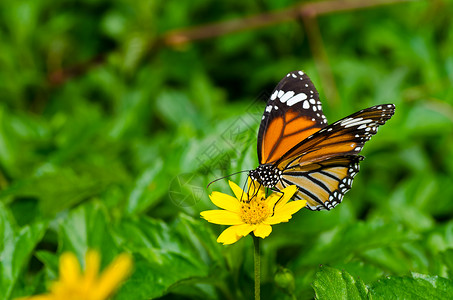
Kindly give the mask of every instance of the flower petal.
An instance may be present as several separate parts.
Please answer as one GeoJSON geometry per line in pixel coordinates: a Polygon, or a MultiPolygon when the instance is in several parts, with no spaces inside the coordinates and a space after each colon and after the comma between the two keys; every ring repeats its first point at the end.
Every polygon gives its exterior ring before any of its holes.
{"type": "Polygon", "coordinates": [[[236,231],[238,235],[245,236],[247,235],[257,227],[258,226],[254,225],[243,223],[245,224],[237,225],[236,227],[236,231]]]}
{"type": "Polygon", "coordinates": [[[211,200],[217,207],[230,211],[234,212],[239,213],[240,208],[240,204],[238,200],[235,198],[229,195],[215,191],[210,195],[209,196],[211,200]]]}
{"type": "Polygon", "coordinates": [[[51,294],[44,294],[40,295],[30,296],[27,297],[15,298],[15,300],[57,300],[55,296],[51,294]]]}
{"type": "Polygon", "coordinates": [[[292,217],[292,214],[296,213],[298,211],[302,208],[306,206],[306,200],[297,200],[286,204],[285,206],[275,210],[274,216],[267,218],[264,223],[266,224],[273,225],[284,222],[288,222],[292,217]]]}
{"type": "Polygon", "coordinates": [[[112,292],[118,288],[121,283],[130,273],[132,269],[132,259],[130,255],[126,253],[122,253],[108,266],[102,274],[99,280],[97,287],[93,292],[93,299],[106,299],[112,292]]]}
{"type": "MultiPolygon", "coordinates": [[[[277,210],[285,205],[293,196],[297,191],[297,186],[295,185],[291,185],[281,190],[281,193],[283,193],[283,195],[281,198],[277,203],[275,207],[275,210],[277,210]]],[[[279,198],[282,195],[278,195],[279,198]]]]}
{"type": "Polygon", "coordinates": [[[237,234],[237,227],[239,226],[231,226],[229,227],[223,231],[217,239],[217,242],[226,245],[232,244],[238,241],[242,236],[237,234]]]}
{"type": "Polygon", "coordinates": [[[95,280],[97,280],[99,270],[100,262],[100,257],[99,252],[98,252],[94,250],[89,250],[86,254],[85,263],[86,261],[85,275],[82,281],[81,286],[80,288],[85,291],[89,291],[92,287],[92,285],[96,285],[95,280]]]}
{"type": "Polygon", "coordinates": [[[283,194],[279,192],[273,192],[266,200],[268,207],[273,208],[275,209],[275,205],[279,200],[283,199],[283,194]]]}
{"type": "Polygon", "coordinates": [[[237,184],[232,181],[229,181],[229,185],[235,195],[238,200],[239,202],[245,193],[237,184]]]}
{"type": "Polygon", "coordinates": [[[69,286],[78,286],[81,275],[80,265],[76,257],[73,253],[69,252],[64,252],[60,257],[59,272],[60,270],[60,281],[69,286]]]}
{"type": "Polygon", "coordinates": [[[270,225],[261,223],[263,224],[259,224],[255,230],[254,231],[254,235],[258,237],[264,238],[268,236],[272,232],[272,228],[270,225]]]}
{"type": "Polygon", "coordinates": [[[225,225],[238,225],[244,223],[238,214],[230,211],[222,210],[207,210],[209,211],[204,211],[200,213],[201,217],[205,219],[209,222],[216,224],[225,225]]]}
{"type": "Polygon", "coordinates": [[[251,231],[255,230],[257,226],[255,225],[247,224],[243,223],[245,224],[235,225],[230,227],[224,230],[219,237],[218,236],[217,242],[225,244],[231,244],[237,241],[242,237],[247,236],[251,231]]]}
{"type": "Polygon", "coordinates": [[[276,208],[275,214],[281,214],[279,213],[286,214],[293,214],[300,210],[302,208],[306,206],[307,202],[306,200],[296,200],[291,202],[286,204],[286,205],[279,209],[277,210],[276,208]]]}

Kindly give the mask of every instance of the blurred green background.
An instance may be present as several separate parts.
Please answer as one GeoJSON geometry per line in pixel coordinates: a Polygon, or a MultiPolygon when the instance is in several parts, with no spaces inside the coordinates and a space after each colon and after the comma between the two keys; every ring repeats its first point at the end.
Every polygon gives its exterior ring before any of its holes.
{"type": "MultiPolygon", "coordinates": [[[[74,251],[82,262],[86,250],[93,247],[101,252],[104,267],[123,250],[134,254],[135,272],[119,291],[114,299],[250,299],[253,295],[253,249],[250,236],[231,246],[221,246],[214,241],[223,228],[200,220],[199,211],[215,208],[206,195],[213,190],[231,193],[225,179],[206,190],[206,183],[223,175],[257,167],[256,135],[267,96],[287,72],[300,69],[309,74],[319,91],[326,116],[332,122],[365,107],[383,103],[395,103],[396,114],[364,148],[360,172],[342,204],[330,212],[301,211],[288,223],[275,226],[272,234],[262,242],[262,299],[288,299],[333,298],[333,293],[351,293],[350,285],[360,293],[382,298],[406,291],[403,287],[452,298],[453,254],[453,69],[453,2],[445,0],[414,1],[342,11],[311,17],[306,14],[281,23],[176,45],[162,38],[170,31],[284,9],[302,3],[288,0],[230,1],[166,1],[136,0],[25,1],[2,0],[0,10],[0,300],[45,292],[50,282],[58,277],[58,256],[64,251],[74,251]]],[[[241,186],[246,175],[231,177],[241,186]]],[[[339,5],[333,1],[327,7],[339,5]]]]}

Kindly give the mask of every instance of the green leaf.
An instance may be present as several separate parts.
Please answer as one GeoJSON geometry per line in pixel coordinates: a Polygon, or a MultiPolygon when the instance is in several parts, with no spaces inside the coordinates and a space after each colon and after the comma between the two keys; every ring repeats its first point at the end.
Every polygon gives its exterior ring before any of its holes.
{"type": "Polygon", "coordinates": [[[58,273],[59,257],[54,253],[48,251],[44,251],[40,250],[42,251],[37,251],[35,255],[46,267],[45,269],[47,277],[52,280],[56,280],[58,277],[58,273]]]}
{"type": "Polygon", "coordinates": [[[154,164],[144,171],[138,176],[132,189],[127,200],[126,209],[127,213],[135,213],[140,212],[145,210],[154,204],[162,195],[167,189],[167,185],[164,185],[162,173],[163,169],[163,161],[159,159],[154,162],[154,164]]]}
{"type": "Polygon", "coordinates": [[[414,238],[414,236],[405,231],[403,227],[397,224],[386,224],[379,220],[365,222],[359,222],[331,230],[323,233],[313,247],[306,254],[302,256],[298,262],[301,265],[308,265],[333,262],[339,259],[343,261],[346,257],[372,249],[388,246],[399,242],[408,241],[414,238]]]}
{"type": "Polygon", "coordinates": [[[441,253],[440,254],[443,263],[447,266],[448,270],[448,275],[451,280],[453,277],[453,249],[447,249],[447,250],[441,253]]]}
{"type": "Polygon", "coordinates": [[[313,287],[315,291],[316,299],[368,299],[368,289],[360,278],[356,279],[349,274],[348,272],[325,266],[321,266],[319,271],[316,273],[315,280],[313,283],[313,287]]]}
{"type": "Polygon", "coordinates": [[[431,135],[436,134],[441,131],[445,128],[452,128],[452,121],[449,117],[447,112],[441,106],[440,108],[430,102],[426,102],[421,105],[416,105],[408,112],[407,116],[407,120],[405,125],[408,130],[419,135],[431,135]],[[421,119],[424,122],[420,122],[421,119]]]}
{"type": "Polygon", "coordinates": [[[90,165],[82,165],[80,170],[74,170],[74,168],[60,168],[54,165],[47,164],[35,175],[28,179],[20,180],[15,181],[15,184],[0,192],[0,197],[16,196],[21,197],[31,197],[39,199],[39,206],[40,210],[44,215],[49,216],[81,202],[86,199],[99,194],[110,184],[118,182],[122,178],[122,174],[121,170],[116,169],[114,165],[109,169],[90,165]]]}
{"type": "Polygon", "coordinates": [[[390,277],[376,282],[370,286],[370,291],[373,298],[382,299],[453,299],[453,281],[437,276],[424,275],[415,273],[413,273],[411,277],[390,277]]]}
{"type": "Polygon", "coordinates": [[[9,299],[10,296],[15,284],[23,269],[28,263],[33,250],[37,244],[42,238],[46,229],[45,223],[41,222],[25,226],[21,228],[16,228],[14,221],[7,208],[0,202],[0,289],[0,299],[9,299]]]}
{"type": "Polygon", "coordinates": [[[362,280],[367,284],[376,280],[383,276],[384,274],[381,267],[371,263],[367,261],[365,262],[362,260],[354,260],[346,263],[335,264],[337,265],[333,266],[338,269],[345,270],[353,276],[358,277],[362,280]]]}
{"type": "Polygon", "coordinates": [[[196,278],[202,282],[210,281],[214,282],[222,273],[223,262],[219,245],[215,242],[215,238],[209,230],[203,225],[202,221],[196,221],[186,216],[182,216],[172,225],[145,217],[138,219],[124,221],[117,225],[115,229],[117,241],[135,255],[135,270],[130,280],[126,282],[118,295],[118,299],[126,299],[130,298],[143,299],[158,297],[167,293],[169,288],[173,286],[179,286],[189,280],[197,282],[196,278]]]}
{"type": "Polygon", "coordinates": [[[103,262],[107,264],[113,260],[115,256],[121,252],[114,241],[108,225],[109,221],[104,206],[100,203],[96,202],[81,206],[73,210],[60,221],[59,230],[59,248],[61,252],[66,251],[71,251],[78,257],[79,261],[85,261],[85,255],[89,249],[95,249],[100,252],[103,262]]]}
{"type": "Polygon", "coordinates": [[[186,94],[177,91],[172,90],[163,92],[157,97],[156,104],[156,108],[159,113],[164,120],[166,122],[176,127],[187,125],[191,127],[196,126],[194,127],[200,128],[204,124],[204,120],[200,118],[194,105],[188,98],[186,94]],[[169,103],[173,103],[173,105],[169,105],[169,103]]]}

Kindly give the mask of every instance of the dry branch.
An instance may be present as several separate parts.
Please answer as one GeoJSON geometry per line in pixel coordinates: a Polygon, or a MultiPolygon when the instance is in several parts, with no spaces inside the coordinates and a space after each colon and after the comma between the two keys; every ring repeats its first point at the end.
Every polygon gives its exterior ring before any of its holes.
{"type": "Polygon", "coordinates": [[[170,45],[178,45],[193,41],[211,38],[228,34],[240,31],[253,29],[293,20],[297,18],[306,16],[315,17],[332,13],[361,9],[377,6],[412,1],[410,0],[371,0],[367,1],[363,0],[333,0],[329,1],[304,3],[275,12],[266,13],[239,19],[214,23],[190,28],[171,31],[164,35],[165,44],[170,45]]]}
{"type": "MultiPolygon", "coordinates": [[[[293,20],[299,18],[315,18],[318,16],[338,12],[355,10],[384,5],[413,1],[413,0],[331,0],[329,1],[304,3],[278,11],[265,13],[239,19],[219,22],[183,29],[173,30],[163,35],[155,45],[173,46],[177,46],[197,40],[207,39],[225,35],[240,31],[253,29],[293,20]]],[[[49,83],[53,86],[57,86],[63,83],[70,78],[87,72],[88,70],[105,62],[107,56],[111,53],[104,53],[86,62],[65,69],[55,70],[48,75],[49,83]]]]}

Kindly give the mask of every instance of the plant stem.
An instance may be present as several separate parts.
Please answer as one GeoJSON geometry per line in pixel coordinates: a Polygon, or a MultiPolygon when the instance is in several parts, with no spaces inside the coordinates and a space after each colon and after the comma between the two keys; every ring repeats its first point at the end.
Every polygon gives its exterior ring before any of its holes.
{"type": "Polygon", "coordinates": [[[260,298],[260,242],[259,238],[254,235],[251,236],[253,236],[254,246],[254,263],[255,283],[255,300],[259,300],[260,298]]]}

